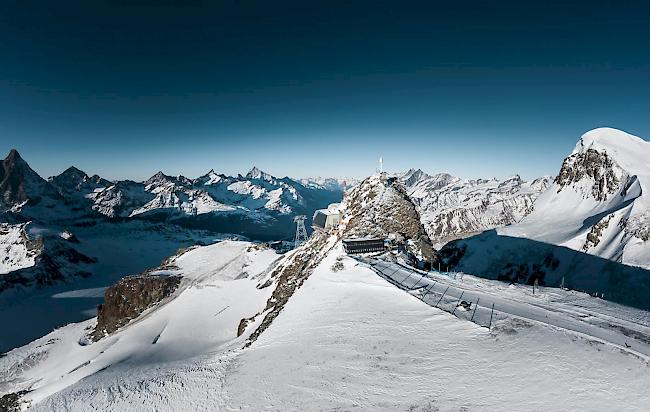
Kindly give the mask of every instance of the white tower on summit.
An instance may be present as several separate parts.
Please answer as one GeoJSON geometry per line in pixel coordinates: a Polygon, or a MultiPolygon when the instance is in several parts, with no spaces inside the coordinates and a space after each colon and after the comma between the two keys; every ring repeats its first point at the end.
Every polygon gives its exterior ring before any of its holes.
{"type": "Polygon", "coordinates": [[[381,155],[379,159],[380,169],[380,173],[383,173],[383,158],[381,155]]]}

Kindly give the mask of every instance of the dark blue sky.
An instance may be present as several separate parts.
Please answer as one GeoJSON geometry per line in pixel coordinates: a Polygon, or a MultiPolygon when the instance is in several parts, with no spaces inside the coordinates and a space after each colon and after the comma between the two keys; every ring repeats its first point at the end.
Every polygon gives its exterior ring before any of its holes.
{"type": "Polygon", "coordinates": [[[264,1],[196,2],[181,6],[172,1],[97,1],[69,2],[3,1],[0,15],[0,153],[16,147],[42,176],[58,173],[71,164],[109,178],[146,178],[158,170],[195,177],[212,168],[223,173],[243,173],[254,164],[276,175],[365,175],[374,171],[380,153],[390,171],[418,167],[430,172],[447,171],[462,177],[503,177],[516,173],[529,177],[555,173],[582,133],[597,126],[613,126],[650,139],[650,6],[631,2],[463,2],[312,2],[308,4],[264,1]]]}

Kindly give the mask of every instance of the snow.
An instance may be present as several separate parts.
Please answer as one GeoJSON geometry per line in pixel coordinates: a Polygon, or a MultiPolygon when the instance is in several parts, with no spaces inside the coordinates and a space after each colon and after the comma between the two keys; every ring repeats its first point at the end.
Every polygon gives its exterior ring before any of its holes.
{"type": "MultiPolygon", "coordinates": [[[[25,344],[67,323],[80,321],[96,316],[96,306],[102,302],[103,295],[92,297],[77,291],[98,288],[105,288],[114,283],[124,276],[136,274],[155,266],[182,247],[186,247],[200,242],[211,243],[226,236],[193,231],[170,225],[157,224],[141,221],[126,221],[121,223],[113,222],[100,223],[94,226],[75,228],[75,235],[81,242],[73,246],[83,254],[99,259],[92,267],[93,275],[87,278],[76,278],[51,287],[45,287],[32,290],[6,290],[0,296],[0,323],[6,325],[0,334],[0,352],[25,344]],[[14,319],[21,319],[21,323],[17,324],[14,319]],[[66,299],[61,299],[61,294],[65,294],[66,299]]],[[[42,233],[47,229],[31,224],[28,227],[30,234],[42,233]]]]}
{"type": "Polygon", "coordinates": [[[8,273],[16,270],[33,266],[35,263],[35,258],[38,254],[38,250],[35,250],[29,246],[30,242],[27,237],[26,230],[26,224],[9,225],[11,224],[0,223],[0,254],[2,257],[0,260],[0,275],[8,273]]]}
{"type": "Polygon", "coordinates": [[[253,346],[235,359],[225,380],[225,389],[229,408],[248,410],[452,410],[646,410],[648,399],[644,394],[650,381],[647,359],[621,352],[618,348],[594,342],[582,335],[533,322],[510,318],[499,322],[492,332],[429,306],[384,281],[369,269],[356,265],[350,258],[343,258],[345,269],[335,273],[331,269],[337,254],[332,254],[319,267],[287,304],[283,312],[253,346]]]}
{"type": "Polygon", "coordinates": [[[486,230],[518,222],[532,210],[535,200],[547,187],[550,181],[549,176],[525,182],[518,175],[502,181],[495,179],[465,180],[443,173],[430,176],[419,170],[411,169],[400,177],[419,213],[423,224],[433,242],[439,247],[452,239],[471,235],[486,230]]]}
{"type": "Polygon", "coordinates": [[[586,176],[582,180],[567,187],[554,183],[535,200],[534,210],[518,224],[497,230],[500,235],[523,237],[587,252],[604,258],[650,269],[650,242],[642,239],[647,230],[650,213],[650,199],[647,195],[650,191],[650,144],[642,139],[619,130],[608,128],[600,128],[585,133],[577,144],[571,155],[583,153],[590,149],[607,154],[613,161],[613,172],[620,182],[615,192],[600,200],[594,198],[591,194],[594,181],[586,176]],[[587,235],[595,224],[606,221],[610,222],[599,237],[599,243],[595,246],[587,242],[587,235]]]}
{"type": "MultiPolygon", "coordinates": [[[[114,334],[90,345],[85,336],[94,323],[95,319],[63,327],[21,348],[9,352],[0,362],[0,391],[31,388],[27,400],[36,403],[59,391],[77,383],[83,385],[86,377],[106,371],[122,375],[122,381],[128,384],[138,384],[128,380],[140,366],[145,372],[161,365],[173,365],[216,350],[242,340],[236,337],[239,319],[253,315],[264,306],[273,288],[258,289],[256,286],[278,256],[271,250],[263,249],[246,242],[225,241],[214,245],[192,249],[174,260],[173,264],[179,268],[172,271],[183,276],[181,284],[169,302],[150,310],[114,334]]],[[[87,404],[79,404],[73,410],[88,408],[87,404]]]]}
{"type": "MultiPolygon", "coordinates": [[[[91,345],[82,346],[77,342],[94,320],[68,325],[0,359],[1,391],[32,387],[26,396],[35,410],[346,410],[547,410],[640,411],[647,410],[648,358],[592,336],[523,317],[507,315],[496,320],[491,331],[466,320],[433,307],[383,279],[371,269],[344,255],[339,244],[319,265],[270,326],[248,349],[240,349],[244,337],[234,337],[239,318],[252,315],[263,306],[271,288],[257,289],[258,281],[264,280],[277,255],[265,250],[251,250],[248,243],[226,242],[194,249],[174,261],[187,277],[173,300],[136,320],[117,333],[91,345]],[[343,263],[343,270],[333,270],[336,262],[343,263]]],[[[520,288],[466,276],[456,285],[512,301],[514,307],[536,309],[535,302],[520,288]]],[[[643,318],[640,312],[595,304],[596,317],[632,323],[643,318]]],[[[577,322],[567,303],[539,297],[545,311],[557,309],[556,318],[577,322]]]]}

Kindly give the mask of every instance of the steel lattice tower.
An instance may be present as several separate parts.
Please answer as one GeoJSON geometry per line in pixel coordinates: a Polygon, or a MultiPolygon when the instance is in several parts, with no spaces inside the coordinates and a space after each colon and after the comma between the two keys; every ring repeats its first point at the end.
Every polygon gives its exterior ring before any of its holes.
{"type": "Polygon", "coordinates": [[[307,233],[304,222],[306,219],[305,215],[294,216],[294,221],[297,224],[294,245],[294,247],[298,247],[305,243],[308,238],[307,233]]]}

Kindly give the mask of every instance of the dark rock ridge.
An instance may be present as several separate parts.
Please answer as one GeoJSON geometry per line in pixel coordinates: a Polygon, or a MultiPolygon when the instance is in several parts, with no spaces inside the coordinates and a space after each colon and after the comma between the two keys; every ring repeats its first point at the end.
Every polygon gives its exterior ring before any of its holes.
{"type": "Polygon", "coordinates": [[[14,148],[0,165],[0,212],[10,209],[18,205],[25,203],[36,205],[45,200],[54,201],[62,201],[61,197],[51,185],[43,179],[33,170],[29,166],[14,148]]]}
{"type": "Polygon", "coordinates": [[[104,303],[98,306],[98,315],[97,324],[90,337],[95,341],[114,332],[142,314],[145,310],[154,306],[173,293],[180,284],[181,276],[167,275],[145,274],[124,278],[107,289],[104,296],[104,303]]]}

